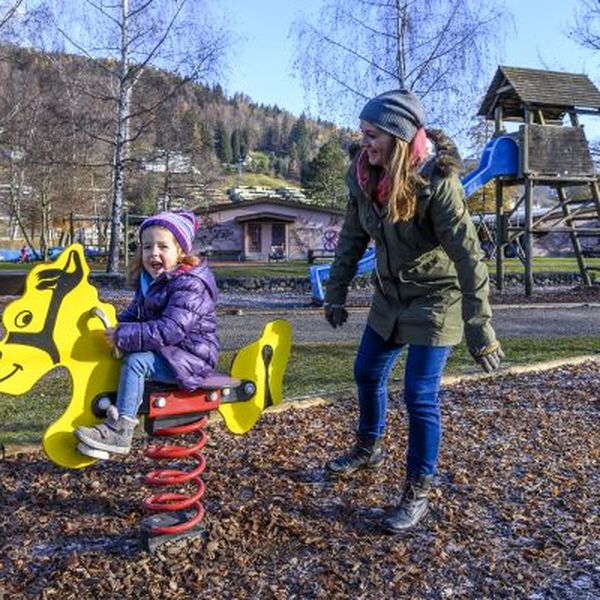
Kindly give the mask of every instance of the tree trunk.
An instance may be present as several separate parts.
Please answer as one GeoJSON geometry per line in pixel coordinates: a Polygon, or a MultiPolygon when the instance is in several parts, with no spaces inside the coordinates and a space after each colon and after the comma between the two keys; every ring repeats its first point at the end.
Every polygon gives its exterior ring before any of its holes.
{"type": "Polygon", "coordinates": [[[122,223],[124,171],[125,167],[126,147],[128,139],[128,128],[131,91],[131,86],[128,75],[128,0],[121,0],[122,15],[121,28],[121,50],[118,105],[113,165],[112,200],[110,231],[110,240],[107,267],[107,273],[119,273],[119,255],[122,223]]]}
{"type": "Polygon", "coordinates": [[[26,243],[30,248],[34,248],[32,238],[28,233],[25,227],[25,224],[22,219],[21,210],[22,191],[24,180],[24,173],[22,168],[16,168],[14,163],[11,159],[11,186],[9,192],[9,199],[12,213],[16,222],[15,233],[18,227],[26,243]]]}

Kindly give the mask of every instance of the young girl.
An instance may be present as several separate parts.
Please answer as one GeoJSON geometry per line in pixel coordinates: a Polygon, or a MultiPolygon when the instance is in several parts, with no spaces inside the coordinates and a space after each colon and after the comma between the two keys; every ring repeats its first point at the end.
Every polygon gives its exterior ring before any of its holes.
{"type": "Polygon", "coordinates": [[[105,423],[91,427],[79,427],[75,433],[79,440],[92,448],[125,455],[130,451],[137,411],[142,400],[145,380],[174,383],[183,388],[193,391],[216,366],[219,352],[219,342],[216,332],[215,304],[217,296],[216,282],[210,269],[198,257],[190,255],[197,226],[196,216],[189,212],[164,212],[143,221],[140,227],[140,250],[133,272],[139,272],[139,283],[134,299],[128,308],[117,316],[118,326],[106,333],[109,343],[123,353],[123,359],[115,409],[110,410],[105,423]]]}
{"type": "Polygon", "coordinates": [[[467,210],[459,178],[460,159],[453,143],[440,132],[426,132],[424,110],[418,98],[409,90],[392,90],[370,100],[361,111],[362,150],[352,162],[347,177],[350,197],[325,296],[325,317],[335,329],[347,320],[345,304],[349,283],[370,240],[374,240],[376,253],[376,286],[367,323],[355,361],[354,374],[357,385],[360,414],[355,445],[350,451],[328,462],[326,468],[333,475],[347,475],[362,469],[379,467],[383,458],[381,444],[386,425],[387,379],[401,351],[408,346],[404,383],[404,398],[408,415],[408,436],[405,485],[399,504],[383,521],[383,527],[390,532],[401,532],[411,528],[425,515],[428,503],[427,496],[437,464],[441,435],[440,412],[438,395],[442,373],[452,345],[459,343],[464,332],[468,348],[476,361],[488,372],[497,368],[503,355],[491,324],[491,311],[488,299],[488,273],[482,258],[477,234],[467,210]]]}

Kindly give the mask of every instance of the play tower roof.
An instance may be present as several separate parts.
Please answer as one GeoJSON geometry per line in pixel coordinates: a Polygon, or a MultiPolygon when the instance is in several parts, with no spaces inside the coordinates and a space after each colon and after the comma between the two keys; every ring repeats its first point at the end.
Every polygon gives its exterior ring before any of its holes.
{"type": "Polygon", "coordinates": [[[524,120],[524,109],[542,110],[546,118],[552,120],[560,120],[568,112],[600,114],[600,92],[587,75],[527,68],[504,66],[499,66],[483,100],[478,115],[493,119],[496,106],[502,106],[502,118],[506,120],[524,120]]]}

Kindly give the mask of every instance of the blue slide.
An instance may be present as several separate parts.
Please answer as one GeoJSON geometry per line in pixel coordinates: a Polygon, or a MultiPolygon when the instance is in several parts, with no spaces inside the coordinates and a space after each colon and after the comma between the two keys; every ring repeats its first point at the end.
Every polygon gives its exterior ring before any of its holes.
{"type": "MultiPolygon", "coordinates": [[[[463,188],[467,197],[474,193],[492,179],[499,176],[514,176],[518,174],[519,168],[519,150],[516,142],[509,134],[491,139],[484,149],[478,167],[462,179],[463,188]]],[[[313,301],[318,304],[322,304],[324,300],[324,293],[323,284],[329,277],[331,264],[310,266],[310,277],[313,301]]],[[[373,248],[369,248],[358,263],[357,275],[362,275],[372,271],[375,267],[375,253],[373,248]]]]}

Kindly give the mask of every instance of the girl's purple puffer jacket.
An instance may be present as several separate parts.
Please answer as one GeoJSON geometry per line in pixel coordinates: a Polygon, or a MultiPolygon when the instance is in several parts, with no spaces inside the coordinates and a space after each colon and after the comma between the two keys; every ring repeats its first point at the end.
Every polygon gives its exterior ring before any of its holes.
{"type": "Polygon", "coordinates": [[[189,390],[197,388],[205,377],[213,371],[217,363],[219,350],[219,341],[216,331],[216,318],[215,305],[217,297],[217,287],[213,273],[205,264],[186,270],[162,274],[151,283],[144,298],[139,288],[130,306],[116,317],[119,322],[115,333],[116,346],[124,352],[151,351],[158,352],[167,361],[174,373],[178,385],[189,390]]]}

